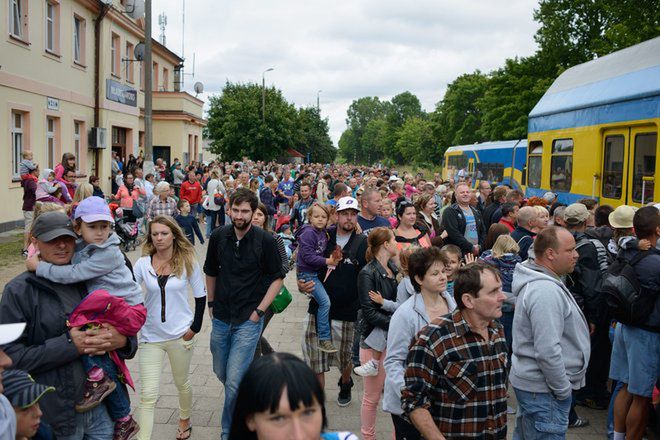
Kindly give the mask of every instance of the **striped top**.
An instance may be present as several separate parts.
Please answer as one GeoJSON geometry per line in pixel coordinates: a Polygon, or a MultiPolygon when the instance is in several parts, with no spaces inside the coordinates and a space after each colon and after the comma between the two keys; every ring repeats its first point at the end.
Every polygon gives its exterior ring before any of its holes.
{"type": "Polygon", "coordinates": [[[414,409],[425,408],[430,412],[442,434],[447,438],[506,439],[507,384],[506,379],[507,351],[503,327],[493,320],[488,328],[489,340],[472,331],[458,308],[453,313],[437,318],[420,331],[408,354],[405,381],[401,396],[404,412],[409,415],[414,409]]]}

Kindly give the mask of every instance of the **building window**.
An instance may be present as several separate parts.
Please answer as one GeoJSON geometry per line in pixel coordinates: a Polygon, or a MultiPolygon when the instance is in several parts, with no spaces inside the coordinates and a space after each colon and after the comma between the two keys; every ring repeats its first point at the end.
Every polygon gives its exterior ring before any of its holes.
{"type": "Polygon", "coordinates": [[[133,59],[133,54],[134,46],[131,42],[126,42],[125,56],[126,62],[126,80],[131,83],[135,82],[134,81],[134,64],[131,60],[133,59]]]}
{"type": "Polygon", "coordinates": [[[86,21],[80,17],[74,14],[73,27],[73,61],[80,65],[85,65],[85,37],[86,21]]]}
{"type": "Polygon", "coordinates": [[[142,151],[144,147],[145,143],[145,132],[143,131],[139,131],[138,136],[138,144],[140,151],[142,151]]]}
{"type": "Polygon", "coordinates": [[[113,33],[111,43],[111,74],[118,77],[120,76],[120,37],[116,34],[113,33]]]}
{"type": "Polygon", "coordinates": [[[553,140],[552,148],[551,167],[551,180],[550,185],[552,190],[570,192],[572,179],[572,159],[574,143],[572,139],[568,138],[569,139],[557,139],[553,140]]]}
{"type": "Polygon", "coordinates": [[[74,154],[76,158],[76,167],[77,167],[76,171],[77,175],[80,171],[80,164],[82,159],[81,150],[82,152],[81,135],[83,131],[83,122],[79,121],[74,121],[74,131],[73,140],[74,154]]]}
{"type": "Polygon", "coordinates": [[[55,165],[56,145],[57,134],[56,132],[57,126],[56,119],[51,117],[47,117],[46,146],[46,163],[49,169],[53,169],[55,165]]]}
{"type": "Polygon", "coordinates": [[[163,78],[161,91],[168,91],[169,75],[169,71],[167,68],[163,68],[163,78]]]}
{"type": "Polygon", "coordinates": [[[541,188],[542,168],[542,158],[543,146],[541,141],[532,141],[529,145],[528,163],[527,170],[527,186],[534,188],[541,188]]]}
{"type": "Polygon", "coordinates": [[[18,39],[25,41],[27,40],[27,13],[28,9],[27,0],[10,0],[9,5],[10,9],[9,13],[10,27],[10,35],[18,39]]]}
{"type": "Polygon", "coordinates": [[[20,174],[19,168],[20,161],[22,160],[22,156],[24,145],[24,133],[25,119],[24,114],[20,112],[12,111],[11,137],[12,141],[12,178],[18,178],[20,174]]]}
{"type": "Polygon", "coordinates": [[[618,199],[622,196],[624,151],[625,139],[623,135],[614,135],[605,137],[603,170],[602,183],[602,196],[608,198],[618,199]]]}
{"type": "Polygon", "coordinates": [[[642,133],[635,135],[633,173],[633,182],[632,195],[633,201],[640,203],[646,203],[654,200],[654,181],[656,157],[657,133],[642,133]]]}
{"type": "Polygon", "coordinates": [[[55,54],[59,54],[59,3],[51,0],[46,2],[45,27],[45,37],[46,51],[55,54]]]}
{"type": "Polygon", "coordinates": [[[144,73],[144,67],[143,69],[144,63],[145,62],[141,61],[139,63],[139,71],[140,77],[139,84],[140,90],[144,91],[144,80],[145,82],[144,73]]]}
{"type": "Polygon", "coordinates": [[[152,91],[158,91],[159,89],[158,85],[159,83],[159,72],[158,68],[159,66],[157,62],[153,62],[152,71],[152,91]]]}

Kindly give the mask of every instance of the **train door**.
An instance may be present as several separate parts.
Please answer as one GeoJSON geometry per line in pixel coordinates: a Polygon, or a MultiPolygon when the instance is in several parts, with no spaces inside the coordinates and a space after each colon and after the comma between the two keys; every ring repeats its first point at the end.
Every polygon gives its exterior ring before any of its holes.
{"type": "Polygon", "coordinates": [[[621,129],[614,129],[606,130],[603,134],[602,156],[603,160],[601,176],[600,203],[615,206],[621,205],[627,203],[627,195],[624,184],[628,179],[628,169],[630,133],[630,129],[626,127],[621,129]]]}
{"type": "Polygon", "coordinates": [[[654,127],[648,126],[646,127],[635,127],[630,130],[630,139],[628,175],[628,204],[641,205],[654,201],[656,198],[655,188],[656,184],[656,179],[655,172],[658,159],[658,144],[657,131],[654,127]]]}

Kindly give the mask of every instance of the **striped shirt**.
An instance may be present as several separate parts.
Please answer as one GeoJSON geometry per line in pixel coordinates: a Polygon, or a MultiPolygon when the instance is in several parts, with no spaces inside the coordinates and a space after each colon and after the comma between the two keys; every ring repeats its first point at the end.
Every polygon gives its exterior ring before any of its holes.
{"type": "Polygon", "coordinates": [[[489,340],[472,331],[458,309],[452,313],[438,318],[420,331],[408,354],[405,381],[401,397],[403,410],[408,415],[415,409],[424,408],[429,410],[441,433],[448,438],[506,439],[507,384],[506,379],[507,351],[503,328],[498,322],[492,321],[488,328],[489,340]]]}
{"type": "Polygon", "coordinates": [[[164,203],[158,196],[154,196],[151,200],[148,205],[147,212],[147,217],[149,221],[159,215],[174,216],[178,214],[177,203],[175,199],[169,196],[164,203]]]}

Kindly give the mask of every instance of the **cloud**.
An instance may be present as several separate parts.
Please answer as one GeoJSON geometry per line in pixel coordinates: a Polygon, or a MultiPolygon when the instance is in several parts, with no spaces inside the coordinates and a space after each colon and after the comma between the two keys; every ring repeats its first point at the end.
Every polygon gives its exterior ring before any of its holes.
{"type": "MultiPolygon", "coordinates": [[[[315,105],[318,89],[322,114],[329,118],[331,135],[335,144],[345,128],[346,110],[353,100],[365,96],[378,96],[384,100],[407,90],[417,95],[425,109],[430,111],[442,97],[447,85],[459,75],[479,69],[486,72],[501,66],[506,58],[531,55],[536,48],[533,36],[538,26],[531,18],[536,0],[487,1],[402,0],[361,0],[330,2],[287,0],[272,2],[252,0],[186,0],[185,43],[186,73],[192,73],[192,54],[195,53],[195,78],[185,77],[186,90],[196,81],[204,83],[206,92],[201,97],[220,92],[226,81],[260,83],[262,72],[269,67],[275,68],[266,74],[266,83],[280,88],[286,98],[299,106],[315,105]]],[[[163,11],[168,15],[167,47],[180,54],[182,50],[182,0],[160,0],[154,3],[154,36],[159,35],[157,15],[163,11]]]]}

